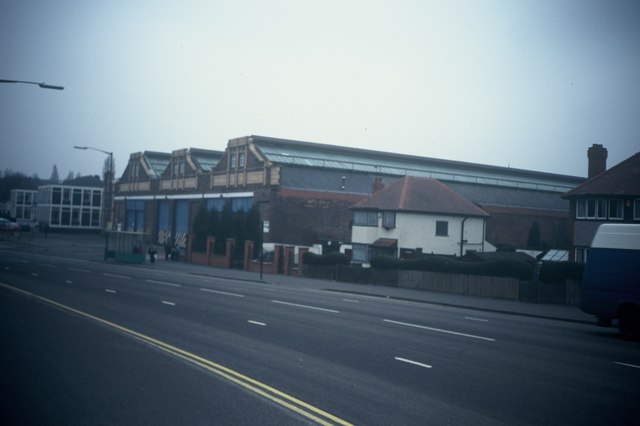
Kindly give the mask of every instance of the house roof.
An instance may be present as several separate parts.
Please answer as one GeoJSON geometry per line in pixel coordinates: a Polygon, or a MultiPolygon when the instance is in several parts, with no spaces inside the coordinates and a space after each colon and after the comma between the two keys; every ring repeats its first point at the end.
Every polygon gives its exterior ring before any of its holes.
{"type": "Polygon", "coordinates": [[[339,170],[390,176],[408,176],[429,177],[444,181],[467,182],[505,187],[522,188],[560,192],[570,189],[583,182],[584,178],[572,176],[456,161],[339,146],[252,135],[246,138],[252,142],[267,160],[273,164],[339,170]]]}
{"type": "Polygon", "coordinates": [[[640,196],[640,152],[639,152],[600,174],[593,177],[582,184],[562,195],[563,198],[569,198],[592,195],[601,195],[640,196]]]}
{"type": "Polygon", "coordinates": [[[353,209],[368,209],[398,211],[422,213],[431,213],[452,215],[485,217],[489,214],[436,179],[428,178],[411,177],[407,176],[395,182],[389,186],[373,194],[369,197],[351,207],[353,209]]]}

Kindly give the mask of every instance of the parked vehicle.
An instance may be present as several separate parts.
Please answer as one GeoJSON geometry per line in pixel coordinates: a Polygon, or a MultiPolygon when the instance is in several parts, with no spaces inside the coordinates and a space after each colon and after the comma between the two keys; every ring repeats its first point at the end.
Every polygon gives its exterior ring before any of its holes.
{"type": "Polygon", "coordinates": [[[618,321],[619,329],[623,336],[630,338],[640,338],[640,225],[632,224],[602,224],[598,228],[589,251],[583,275],[581,301],[581,308],[584,312],[595,315],[600,326],[610,326],[614,319],[618,321]]]}
{"type": "Polygon", "coordinates": [[[4,218],[0,218],[0,232],[16,232],[20,231],[20,226],[16,223],[4,218]]]}

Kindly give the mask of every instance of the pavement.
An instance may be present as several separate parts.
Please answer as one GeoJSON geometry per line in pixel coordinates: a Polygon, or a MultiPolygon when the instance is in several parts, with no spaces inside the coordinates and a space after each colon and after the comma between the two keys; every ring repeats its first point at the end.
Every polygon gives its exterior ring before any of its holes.
{"type": "MultiPolygon", "coordinates": [[[[494,312],[572,322],[595,324],[595,318],[581,311],[578,306],[533,303],[516,301],[392,287],[348,283],[291,276],[264,274],[261,281],[258,273],[232,269],[224,269],[192,264],[181,261],[174,262],[165,260],[161,249],[154,265],[148,261],[144,264],[132,266],[143,268],[165,269],[187,273],[235,280],[260,281],[274,285],[302,287],[311,289],[369,296],[463,308],[488,312],[494,312]]],[[[35,253],[100,262],[104,262],[105,238],[99,234],[69,233],[50,233],[46,235],[38,231],[20,233],[19,235],[0,235],[0,251],[18,251],[35,253]]]]}

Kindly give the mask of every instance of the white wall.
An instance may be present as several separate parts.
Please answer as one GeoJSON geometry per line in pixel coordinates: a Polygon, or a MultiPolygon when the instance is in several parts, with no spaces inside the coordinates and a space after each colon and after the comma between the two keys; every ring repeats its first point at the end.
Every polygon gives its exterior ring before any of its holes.
{"type": "MultiPolygon", "coordinates": [[[[381,219],[378,220],[378,227],[352,226],[352,243],[371,244],[378,238],[398,239],[398,249],[403,248],[412,249],[421,248],[424,253],[455,255],[460,255],[460,243],[463,217],[457,216],[419,214],[415,213],[405,213],[397,212],[396,217],[396,227],[388,230],[380,226],[381,219]],[[448,221],[448,236],[436,236],[436,221],[448,221]]],[[[484,219],[469,217],[464,224],[464,251],[470,250],[483,251],[484,219]]],[[[491,246],[487,246],[485,242],[484,250],[491,250],[491,246]]]]}

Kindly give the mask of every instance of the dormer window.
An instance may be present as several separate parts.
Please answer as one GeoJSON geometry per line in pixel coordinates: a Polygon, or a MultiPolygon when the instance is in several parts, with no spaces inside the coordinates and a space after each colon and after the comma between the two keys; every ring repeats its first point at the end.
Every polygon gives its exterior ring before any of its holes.
{"type": "Polygon", "coordinates": [[[229,168],[232,169],[236,168],[236,164],[237,158],[235,153],[231,153],[229,159],[229,168]]]}

